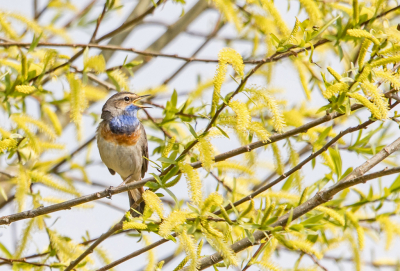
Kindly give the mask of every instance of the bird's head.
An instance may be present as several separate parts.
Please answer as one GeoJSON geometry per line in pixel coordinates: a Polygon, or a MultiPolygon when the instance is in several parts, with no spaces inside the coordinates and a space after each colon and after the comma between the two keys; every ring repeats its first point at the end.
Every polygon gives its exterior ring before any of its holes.
{"type": "Polygon", "coordinates": [[[110,120],[115,117],[122,115],[136,116],[138,110],[144,108],[149,108],[137,103],[142,99],[147,97],[151,95],[146,95],[140,96],[134,93],[128,92],[120,92],[110,97],[104,105],[102,109],[102,113],[101,118],[105,120],[110,120]]]}

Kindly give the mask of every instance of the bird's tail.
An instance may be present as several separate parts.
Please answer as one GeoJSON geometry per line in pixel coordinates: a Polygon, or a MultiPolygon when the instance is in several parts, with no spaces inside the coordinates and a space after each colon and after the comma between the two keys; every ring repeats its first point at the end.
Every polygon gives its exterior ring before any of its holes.
{"type": "MultiPolygon", "coordinates": [[[[130,206],[132,207],[132,206],[135,202],[141,198],[142,194],[144,191],[143,187],[140,187],[142,188],[130,190],[128,191],[129,201],[130,206]]],[[[145,203],[143,200],[135,209],[137,212],[136,212],[134,211],[131,208],[130,212],[132,216],[133,217],[137,217],[140,215],[137,213],[143,214],[145,203]]]]}

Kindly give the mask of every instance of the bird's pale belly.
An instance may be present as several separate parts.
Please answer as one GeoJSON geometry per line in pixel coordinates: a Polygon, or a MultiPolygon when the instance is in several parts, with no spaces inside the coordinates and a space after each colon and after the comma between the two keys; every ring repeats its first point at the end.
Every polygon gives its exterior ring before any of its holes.
{"type": "Polygon", "coordinates": [[[124,179],[131,175],[135,181],[140,180],[141,173],[142,157],[142,151],[137,144],[133,145],[120,145],[116,142],[107,138],[103,137],[100,130],[97,137],[97,143],[101,158],[105,165],[116,172],[124,179]]]}

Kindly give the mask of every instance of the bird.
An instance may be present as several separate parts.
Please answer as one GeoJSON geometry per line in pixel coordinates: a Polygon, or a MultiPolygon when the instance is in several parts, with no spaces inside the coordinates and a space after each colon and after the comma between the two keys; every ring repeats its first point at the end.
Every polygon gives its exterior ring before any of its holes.
{"type": "MultiPolygon", "coordinates": [[[[119,174],[122,179],[128,183],[141,180],[145,175],[148,169],[148,143],[145,129],[137,116],[138,110],[149,107],[138,104],[137,102],[151,95],[146,95],[140,96],[132,92],[119,92],[110,97],[103,106],[101,116],[102,120],[97,129],[97,144],[101,159],[112,175],[119,174]]],[[[140,199],[143,192],[143,187],[127,191],[128,193],[130,206],[140,199]]],[[[137,212],[130,210],[133,217],[140,215],[136,212],[143,213],[144,209],[144,201],[135,208],[137,212]]]]}

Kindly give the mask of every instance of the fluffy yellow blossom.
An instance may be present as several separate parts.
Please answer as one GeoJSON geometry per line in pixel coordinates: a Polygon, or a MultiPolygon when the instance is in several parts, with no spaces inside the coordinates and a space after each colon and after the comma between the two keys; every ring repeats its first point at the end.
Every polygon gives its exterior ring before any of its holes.
{"type": "Polygon", "coordinates": [[[366,38],[370,40],[376,45],[380,45],[380,41],[376,38],[370,33],[365,30],[357,29],[348,29],[347,32],[348,35],[359,38],[366,38]]]}
{"type": "Polygon", "coordinates": [[[146,190],[142,195],[143,198],[146,204],[152,211],[157,213],[162,220],[164,218],[163,211],[163,206],[161,200],[155,193],[150,190],[146,190]]]}
{"type": "Polygon", "coordinates": [[[183,211],[179,210],[176,210],[171,213],[170,213],[168,217],[164,219],[162,223],[159,228],[159,235],[163,237],[163,238],[167,238],[171,233],[174,229],[175,230],[181,225],[185,223],[187,217],[187,213],[183,211]]]}
{"type": "Polygon", "coordinates": [[[243,78],[244,72],[244,67],[243,60],[240,54],[233,49],[229,48],[223,48],[218,55],[218,64],[216,72],[214,78],[214,91],[212,103],[212,112],[214,112],[218,103],[219,98],[219,94],[227,72],[227,65],[230,64],[239,76],[243,78]]]}
{"type": "Polygon", "coordinates": [[[24,85],[17,85],[15,88],[16,91],[24,94],[30,94],[36,90],[36,87],[32,86],[24,85]]]}
{"type": "Polygon", "coordinates": [[[190,195],[191,200],[193,204],[200,206],[202,201],[202,183],[200,179],[199,174],[196,170],[191,167],[191,165],[184,162],[180,162],[178,165],[180,169],[184,174],[186,178],[188,188],[190,195]]]}

